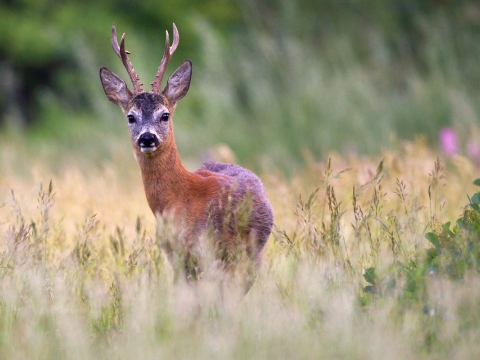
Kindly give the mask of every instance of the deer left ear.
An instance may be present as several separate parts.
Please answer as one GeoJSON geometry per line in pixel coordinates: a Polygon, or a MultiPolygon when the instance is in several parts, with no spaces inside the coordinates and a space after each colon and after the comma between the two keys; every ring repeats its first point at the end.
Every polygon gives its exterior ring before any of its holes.
{"type": "Polygon", "coordinates": [[[164,95],[166,95],[174,104],[180,100],[187,94],[190,84],[192,73],[192,65],[190,60],[185,60],[175,71],[170,77],[163,91],[164,95]]]}
{"type": "Polygon", "coordinates": [[[103,88],[106,95],[109,100],[116,105],[121,106],[124,110],[127,106],[129,101],[133,96],[132,92],[128,88],[125,82],[120,78],[108,69],[103,66],[100,70],[100,77],[103,88]]]}

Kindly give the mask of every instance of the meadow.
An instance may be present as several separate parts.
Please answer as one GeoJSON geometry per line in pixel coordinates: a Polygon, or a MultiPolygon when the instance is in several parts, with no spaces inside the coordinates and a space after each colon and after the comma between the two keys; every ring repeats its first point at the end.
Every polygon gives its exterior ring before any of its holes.
{"type": "MultiPolygon", "coordinates": [[[[419,10],[405,1],[373,1],[361,11],[356,7],[303,1],[302,7],[288,1],[273,1],[261,6],[252,1],[214,7],[210,10],[225,22],[223,28],[197,10],[184,11],[176,22],[186,48],[193,51],[193,79],[189,94],[178,106],[174,120],[177,145],[187,168],[192,171],[207,159],[236,162],[255,171],[262,178],[273,207],[275,226],[253,285],[245,296],[243,282],[252,269],[244,267],[240,255],[236,275],[227,277],[214,258],[208,235],[198,237],[197,257],[200,265],[197,279],[181,277],[181,262],[167,262],[164,247],[174,247],[182,259],[181,232],[165,218],[155,219],[147,205],[123,114],[105,98],[98,77],[99,66],[106,66],[125,78],[122,66],[109,46],[109,31],[114,13],[119,33],[127,30],[127,45],[136,70],[147,85],[158,63],[151,50],[162,51],[164,30],[149,25],[150,13],[171,24],[167,5],[158,9],[148,2],[139,2],[137,18],[129,7],[118,10],[114,0],[97,11],[85,30],[71,16],[88,19],[93,7],[71,1],[54,16],[43,42],[11,41],[14,55],[26,49],[25,62],[61,53],[72,67],[53,61],[56,71],[53,84],[36,86],[35,123],[19,126],[19,113],[11,103],[3,114],[0,136],[0,359],[129,359],[133,358],[202,359],[334,359],[472,359],[480,356],[480,195],[479,191],[480,133],[477,123],[480,117],[478,5],[468,0],[419,10]],[[446,144],[441,134],[455,134],[446,144]],[[152,39],[162,44],[155,49],[152,39]]],[[[35,34],[44,12],[17,10],[24,26],[8,39],[35,34]]],[[[178,50],[170,71],[189,55],[178,50]]],[[[1,17],[13,19],[14,7],[1,17]]],[[[0,22],[0,32],[12,28],[0,22]]],[[[8,65],[0,63],[0,76],[8,65]]],[[[0,99],[0,107],[12,99],[0,99]]]]}
{"type": "Polygon", "coordinates": [[[90,358],[114,359],[143,358],[347,358],[358,359],[381,358],[475,358],[479,353],[479,276],[477,271],[480,258],[479,232],[480,218],[478,205],[480,198],[472,181],[479,171],[470,159],[459,155],[443,160],[421,140],[398,143],[394,150],[386,150],[377,156],[342,156],[332,152],[323,162],[310,159],[292,176],[287,177],[279,170],[268,170],[261,173],[274,209],[276,227],[266,249],[263,264],[256,274],[256,282],[245,297],[241,283],[242,273],[226,282],[222,281],[223,273],[213,259],[207,238],[199,238],[202,272],[196,282],[175,276],[175,264],[169,264],[161,252],[165,241],[175,242],[175,232],[163,218],[156,221],[146,205],[137,168],[127,143],[124,152],[98,166],[66,165],[51,169],[46,160],[22,151],[17,146],[3,147],[1,189],[9,189],[2,195],[1,220],[2,242],[0,256],[0,352],[5,359],[90,358]],[[29,168],[28,172],[17,170],[19,162],[29,168]]]}

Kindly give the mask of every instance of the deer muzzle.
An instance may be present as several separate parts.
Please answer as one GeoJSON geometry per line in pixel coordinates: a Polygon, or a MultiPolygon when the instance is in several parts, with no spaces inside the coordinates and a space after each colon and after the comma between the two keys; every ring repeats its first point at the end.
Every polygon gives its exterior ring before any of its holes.
{"type": "Polygon", "coordinates": [[[142,152],[145,153],[149,153],[154,151],[158,148],[159,144],[159,140],[157,136],[155,134],[148,132],[146,132],[141,135],[138,139],[137,144],[142,152]]]}

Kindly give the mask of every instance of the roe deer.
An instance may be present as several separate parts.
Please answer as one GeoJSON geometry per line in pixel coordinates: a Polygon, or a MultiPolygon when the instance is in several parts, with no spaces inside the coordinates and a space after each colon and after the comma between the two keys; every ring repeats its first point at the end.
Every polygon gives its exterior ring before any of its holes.
{"type": "MultiPolygon", "coordinates": [[[[198,170],[191,173],[184,168],[178,154],[174,137],[172,118],[177,102],[185,96],[190,86],[192,67],[190,60],[185,60],[169,78],[165,87],[161,91],[161,84],[167,65],[179,42],[178,30],[173,23],[173,43],[170,47],[168,30],[166,34],[165,51],[152,85],[152,91],[143,91],[140,81],[128,57],[129,52],[125,50],[125,33],[122,37],[120,47],[117,40],[115,24],[113,24],[111,40],[113,48],[122,61],[133,84],[133,92],[129,89],[124,81],[105,67],[100,68],[100,79],[107,98],[113,103],[121,107],[128,120],[130,134],[135,156],[140,168],[147,201],[154,215],[171,215],[175,221],[186,227],[186,241],[193,244],[200,233],[208,228],[213,230],[213,235],[218,249],[243,247],[252,261],[258,264],[261,258],[262,250],[270,235],[273,224],[273,214],[261,180],[253,173],[237,165],[207,162],[198,170]],[[241,225],[236,217],[236,211],[245,203],[249,204],[247,219],[241,225]]],[[[222,255],[222,260],[228,263],[229,259],[222,255]]]]}

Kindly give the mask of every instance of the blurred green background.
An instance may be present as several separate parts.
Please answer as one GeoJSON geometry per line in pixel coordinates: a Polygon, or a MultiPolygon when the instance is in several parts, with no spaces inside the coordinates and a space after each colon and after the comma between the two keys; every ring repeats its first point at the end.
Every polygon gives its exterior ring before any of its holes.
{"type": "Polygon", "coordinates": [[[167,70],[167,76],[186,58],[192,59],[194,72],[189,94],[179,105],[174,119],[178,146],[182,156],[201,162],[209,148],[225,142],[234,152],[239,162],[259,166],[272,165],[287,169],[301,163],[307,155],[319,158],[332,149],[344,153],[374,153],[400,139],[413,139],[421,134],[433,146],[437,145],[439,129],[452,126],[465,142],[475,135],[480,112],[480,3],[472,0],[298,0],[236,1],[216,0],[140,1],[108,0],[100,2],[89,0],[2,0],[0,6],[0,141],[29,145],[29,152],[71,153],[91,160],[108,158],[119,146],[130,147],[126,122],[121,111],[107,100],[100,85],[98,70],[104,65],[128,81],[127,73],[109,45],[111,24],[116,23],[118,33],[126,33],[126,48],[132,52],[131,59],[144,85],[151,82],[162,55],[165,33],[175,21],[180,33],[180,45],[167,70]]]}

